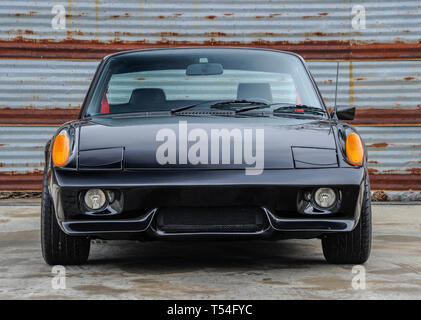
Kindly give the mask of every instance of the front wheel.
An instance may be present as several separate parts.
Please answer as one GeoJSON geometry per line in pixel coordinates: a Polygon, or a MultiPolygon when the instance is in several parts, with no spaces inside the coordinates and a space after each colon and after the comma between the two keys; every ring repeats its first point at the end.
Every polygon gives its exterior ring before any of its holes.
{"type": "Polygon", "coordinates": [[[90,248],[90,239],[83,237],[76,237],[65,234],[61,229],[58,224],[51,197],[48,191],[46,174],[46,170],[45,168],[42,193],[41,210],[41,240],[43,257],[46,263],[50,265],[77,265],[85,263],[88,259],[90,248]]]}
{"type": "Polygon", "coordinates": [[[365,185],[365,189],[359,222],[353,231],[349,232],[329,234],[324,238],[322,240],[323,253],[327,261],[334,264],[363,264],[368,260],[371,250],[372,226],[371,197],[368,176],[365,185]]]}

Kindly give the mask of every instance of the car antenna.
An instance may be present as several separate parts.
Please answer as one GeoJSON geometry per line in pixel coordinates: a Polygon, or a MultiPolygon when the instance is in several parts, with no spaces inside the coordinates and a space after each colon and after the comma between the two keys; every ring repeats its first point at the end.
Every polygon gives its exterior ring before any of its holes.
{"type": "Polygon", "coordinates": [[[339,60],[337,63],[336,73],[335,90],[334,108],[335,109],[334,116],[335,114],[334,118],[337,119],[336,111],[337,109],[337,98],[338,82],[339,66],[339,60]]]}

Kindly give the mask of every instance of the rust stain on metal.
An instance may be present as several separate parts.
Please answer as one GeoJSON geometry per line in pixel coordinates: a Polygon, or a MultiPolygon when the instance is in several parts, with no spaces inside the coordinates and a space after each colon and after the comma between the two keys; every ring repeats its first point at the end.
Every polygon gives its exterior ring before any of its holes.
{"type": "Polygon", "coordinates": [[[353,63],[351,60],[349,63],[349,100],[351,105],[355,104],[354,103],[354,87],[353,70],[353,63]]]}
{"type": "Polygon", "coordinates": [[[34,170],[32,171],[19,173],[17,172],[0,172],[0,190],[11,190],[15,191],[19,190],[29,190],[40,191],[42,186],[43,171],[39,170],[34,170]]]}
{"type": "Polygon", "coordinates": [[[227,16],[232,16],[235,14],[231,13],[226,13],[223,15],[229,17],[227,16]]]}
{"type": "MultiPolygon", "coordinates": [[[[130,17],[130,14],[129,13],[125,13],[123,16],[119,15],[111,15],[110,18],[113,19],[126,18],[130,17]]],[[[97,15],[97,11],[96,9],[96,13],[97,15]]],[[[99,6],[99,1],[98,4],[99,6]]]]}
{"type": "MultiPolygon", "coordinates": [[[[44,124],[49,125],[58,125],[77,118],[80,109],[70,106],[66,109],[60,108],[35,108],[33,105],[26,108],[0,108],[0,124],[20,124],[27,125],[29,124],[40,125],[44,124]]],[[[421,126],[421,112],[417,109],[357,109],[356,114],[356,119],[348,122],[353,125],[358,126],[390,126],[402,126],[406,125],[411,126],[421,126]]],[[[146,78],[138,78],[137,81],[142,81],[146,78]]]]}
{"type": "MultiPolygon", "coordinates": [[[[409,173],[410,174],[420,175],[419,176],[421,180],[421,168],[406,168],[408,169],[404,169],[404,171],[409,173]]],[[[392,169],[388,170],[382,171],[382,174],[400,174],[401,170],[402,169],[392,169]]]]}
{"type": "Polygon", "coordinates": [[[409,169],[405,169],[405,171],[411,173],[411,174],[415,174],[420,175],[420,182],[421,180],[421,168],[407,168],[409,169]]]}
{"type": "Polygon", "coordinates": [[[178,36],[178,33],[174,32],[160,32],[160,36],[162,37],[171,36],[178,36]]]}
{"type": "Polygon", "coordinates": [[[380,143],[376,143],[368,145],[366,146],[370,147],[379,148],[384,148],[388,146],[388,143],[384,142],[378,142],[380,143]]]}
{"type": "Polygon", "coordinates": [[[206,19],[213,20],[217,18],[218,17],[214,15],[210,15],[205,17],[208,18],[206,19]]]}
{"type": "Polygon", "coordinates": [[[72,25],[72,19],[71,21],[72,15],[72,0],[67,0],[67,7],[66,18],[67,28],[70,29],[72,25]]]}
{"type": "Polygon", "coordinates": [[[74,14],[76,13],[71,14],[67,13],[65,15],[66,19],[69,18],[73,18],[84,17],[89,16],[89,13],[87,12],[80,12],[82,13],[74,14]]]}
{"type": "Polygon", "coordinates": [[[227,36],[227,34],[222,32],[206,32],[205,35],[211,37],[223,37],[227,36]]]}
{"type": "Polygon", "coordinates": [[[320,13],[319,12],[317,16],[303,16],[300,18],[305,19],[317,18],[321,18],[329,15],[327,14],[329,13],[324,12],[320,13]]]}
{"type": "Polygon", "coordinates": [[[417,190],[421,190],[421,175],[417,174],[370,174],[370,178],[371,186],[372,190],[406,190],[410,189],[414,191],[417,190]]]}
{"type": "Polygon", "coordinates": [[[325,37],[329,35],[329,34],[322,32],[312,32],[310,33],[305,33],[305,36],[310,40],[308,41],[312,41],[309,39],[313,36],[320,37],[325,37]]]}
{"type": "Polygon", "coordinates": [[[40,12],[34,11],[30,11],[27,13],[19,13],[13,14],[17,17],[28,16],[33,16],[39,13],[40,12]]]}
{"type": "Polygon", "coordinates": [[[140,18],[141,20],[143,16],[143,12],[144,6],[143,0],[140,0],[139,5],[139,10],[140,8],[139,13],[140,18]]]}
{"type": "Polygon", "coordinates": [[[69,37],[71,37],[75,35],[82,36],[85,34],[81,31],[79,30],[75,30],[69,31],[71,30],[67,31],[68,38],[69,37]]]}
{"type": "Polygon", "coordinates": [[[421,125],[421,112],[417,109],[377,109],[356,109],[356,116],[355,120],[348,122],[354,125],[373,125],[371,126],[380,125],[421,125]]]}
{"type": "Polygon", "coordinates": [[[74,59],[99,59],[108,54],[123,50],[166,47],[171,46],[179,47],[192,46],[223,46],[256,47],[292,51],[300,54],[307,59],[341,59],[345,60],[352,59],[402,59],[421,58],[421,43],[373,44],[353,44],[349,41],[323,40],[318,41],[308,40],[296,43],[291,43],[287,41],[271,41],[258,38],[247,43],[240,41],[227,41],[211,39],[203,41],[191,41],[162,39],[152,42],[145,40],[128,41],[114,40],[105,41],[93,40],[82,40],[71,37],[78,33],[68,30],[66,39],[59,41],[52,39],[35,39],[25,38],[23,33],[13,38],[6,40],[0,40],[0,57],[19,58],[51,58],[74,59]]]}
{"type": "Polygon", "coordinates": [[[409,77],[405,77],[404,80],[406,81],[417,80],[417,77],[413,77],[411,76],[409,77]]]}
{"type": "Polygon", "coordinates": [[[18,108],[0,108],[0,124],[5,125],[17,124],[28,125],[58,125],[68,121],[73,120],[77,118],[79,113],[79,109],[61,109],[57,108],[53,109],[18,108]]]}
{"type": "Polygon", "coordinates": [[[95,0],[95,17],[96,29],[96,33],[95,34],[97,39],[98,37],[99,31],[98,29],[99,25],[98,27],[99,17],[99,0],[95,0]]]}

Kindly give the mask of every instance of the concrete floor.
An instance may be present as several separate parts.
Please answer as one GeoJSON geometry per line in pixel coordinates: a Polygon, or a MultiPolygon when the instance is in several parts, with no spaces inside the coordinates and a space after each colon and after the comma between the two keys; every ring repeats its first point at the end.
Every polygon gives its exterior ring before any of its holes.
{"type": "Polygon", "coordinates": [[[352,266],[341,266],[329,265],[324,261],[319,240],[292,240],[276,242],[253,241],[241,242],[205,242],[183,243],[154,242],[142,243],[122,241],[93,244],[88,265],[66,267],[66,289],[53,289],[51,283],[54,275],[50,266],[46,265],[41,256],[39,226],[39,206],[9,206],[4,204],[0,206],[0,299],[107,299],[111,298],[134,299],[349,299],[403,299],[410,298],[421,299],[421,205],[373,205],[374,221],[374,238],[371,258],[366,265],[366,290],[355,290],[352,286],[352,266]]]}

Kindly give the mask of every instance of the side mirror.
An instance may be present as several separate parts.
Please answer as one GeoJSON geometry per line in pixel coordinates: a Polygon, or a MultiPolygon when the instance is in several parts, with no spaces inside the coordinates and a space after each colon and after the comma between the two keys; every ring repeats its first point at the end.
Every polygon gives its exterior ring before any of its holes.
{"type": "Polygon", "coordinates": [[[335,106],[335,108],[333,112],[331,112],[331,117],[334,118],[341,120],[353,120],[355,117],[355,107],[351,106],[335,106]]]}

